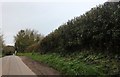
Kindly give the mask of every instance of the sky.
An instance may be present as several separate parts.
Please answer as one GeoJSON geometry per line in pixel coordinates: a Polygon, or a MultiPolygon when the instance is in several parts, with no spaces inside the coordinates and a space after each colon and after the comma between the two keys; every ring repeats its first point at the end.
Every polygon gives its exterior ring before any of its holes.
{"type": "Polygon", "coordinates": [[[85,13],[85,12],[90,10],[91,8],[96,7],[96,5],[102,4],[107,1],[105,0],[71,0],[45,0],[37,1],[39,0],[34,0],[34,2],[31,0],[29,0],[29,3],[27,0],[25,1],[21,0],[14,1],[16,0],[10,0],[8,3],[8,0],[4,0],[4,3],[3,0],[0,4],[0,26],[1,24],[0,29],[1,27],[2,31],[0,30],[3,34],[4,36],[5,44],[10,45],[14,45],[14,36],[22,29],[32,29],[36,30],[40,33],[44,35],[46,35],[58,28],[59,26],[77,16],[79,16],[85,13]]]}

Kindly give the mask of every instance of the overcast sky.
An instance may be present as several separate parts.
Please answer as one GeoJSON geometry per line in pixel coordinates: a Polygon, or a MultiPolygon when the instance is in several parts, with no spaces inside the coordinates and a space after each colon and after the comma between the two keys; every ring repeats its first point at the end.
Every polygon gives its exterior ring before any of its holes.
{"type": "Polygon", "coordinates": [[[52,31],[57,28],[64,23],[73,18],[81,15],[87,11],[89,11],[91,8],[96,6],[97,5],[102,4],[107,1],[103,0],[90,0],[93,2],[91,2],[88,0],[88,2],[84,0],[78,1],[72,0],[64,2],[63,0],[62,1],[58,0],[58,2],[53,1],[49,2],[51,1],[48,2],[45,0],[46,2],[6,2],[2,3],[2,15],[0,11],[0,13],[2,16],[2,31],[4,36],[5,42],[6,44],[13,45],[14,43],[14,37],[17,33],[19,31],[22,29],[31,28],[29,29],[34,29],[45,35],[49,34],[52,31]]]}

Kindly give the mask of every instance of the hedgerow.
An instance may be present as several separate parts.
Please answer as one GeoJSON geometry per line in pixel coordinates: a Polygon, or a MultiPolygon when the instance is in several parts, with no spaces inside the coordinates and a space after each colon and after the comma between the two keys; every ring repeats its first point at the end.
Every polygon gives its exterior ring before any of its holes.
{"type": "Polygon", "coordinates": [[[45,37],[40,44],[40,51],[42,51],[44,53],[52,51],[53,52],[72,52],[79,51],[83,49],[89,50],[93,50],[98,52],[104,52],[117,53],[118,55],[120,48],[120,13],[120,2],[107,2],[103,4],[91,9],[91,10],[80,16],[68,21],[68,22],[62,25],[57,29],[45,37]]]}

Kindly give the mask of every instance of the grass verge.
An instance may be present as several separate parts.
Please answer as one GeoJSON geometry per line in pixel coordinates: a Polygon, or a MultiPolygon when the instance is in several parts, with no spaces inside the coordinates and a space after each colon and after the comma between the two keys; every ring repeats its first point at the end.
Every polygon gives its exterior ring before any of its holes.
{"type": "Polygon", "coordinates": [[[103,75],[101,76],[108,75],[116,75],[120,74],[120,61],[118,57],[118,55],[108,55],[107,53],[107,55],[100,53],[94,53],[86,52],[82,51],[84,52],[76,52],[72,54],[67,54],[64,56],[61,55],[57,53],[49,53],[45,54],[33,53],[18,53],[19,56],[26,56],[32,58],[33,60],[40,61],[40,62],[48,64],[51,68],[52,67],[57,70],[61,72],[61,74],[68,75],[103,75]]]}
{"type": "Polygon", "coordinates": [[[81,61],[79,58],[71,57],[73,58],[67,57],[62,57],[58,54],[54,53],[42,54],[43,55],[36,53],[18,53],[19,56],[26,56],[32,58],[34,60],[42,62],[47,64],[51,67],[52,67],[57,70],[61,72],[61,74],[68,75],[104,75],[103,69],[102,71],[100,68],[101,67],[93,64],[88,64],[81,59],[81,61]]]}

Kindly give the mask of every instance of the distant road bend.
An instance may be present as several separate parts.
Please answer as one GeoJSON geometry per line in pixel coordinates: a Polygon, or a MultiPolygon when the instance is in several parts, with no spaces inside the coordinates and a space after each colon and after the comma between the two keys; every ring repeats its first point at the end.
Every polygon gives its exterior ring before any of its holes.
{"type": "MultiPolygon", "coordinates": [[[[0,66],[1,64],[0,69],[0,76],[3,75],[34,75],[35,77],[36,74],[30,70],[28,66],[24,64],[22,60],[17,56],[11,55],[13,56],[7,56],[2,58],[2,60],[0,57],[0,66]]],[[[36,77],[37,77],[37,76],[36,75],[36,77]]]]}

